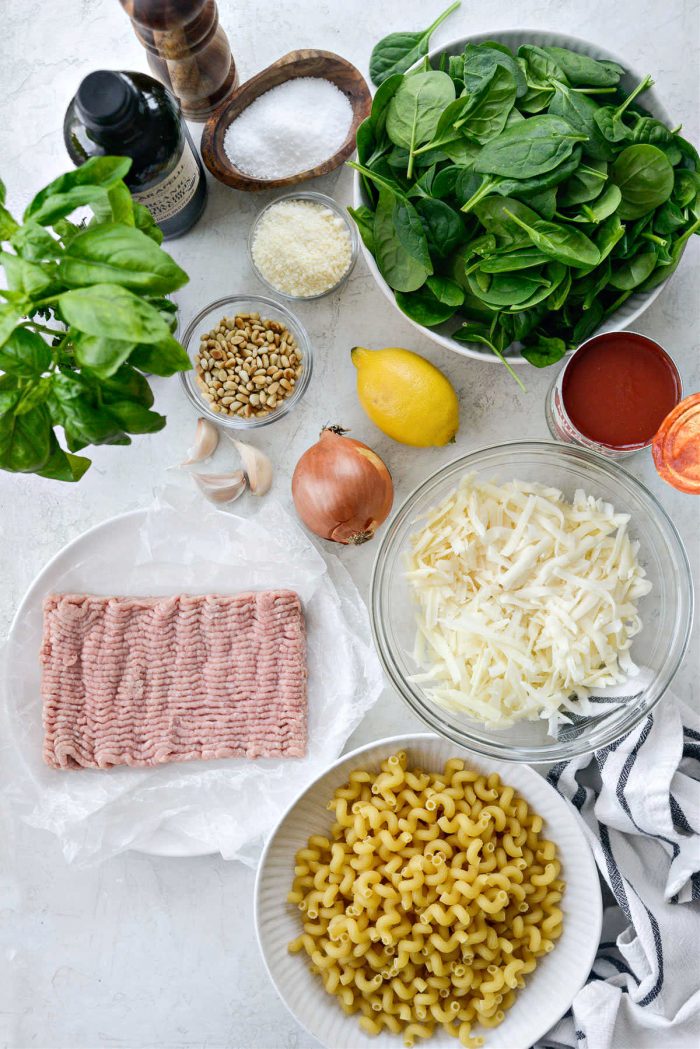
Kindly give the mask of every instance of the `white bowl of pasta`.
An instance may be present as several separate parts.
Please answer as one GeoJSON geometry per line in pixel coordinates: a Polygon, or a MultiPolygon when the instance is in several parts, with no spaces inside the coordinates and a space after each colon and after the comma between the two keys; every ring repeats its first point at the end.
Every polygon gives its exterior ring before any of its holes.
{"type": "Polygon", "coordinates": [[[430,733],[391,737],[362,747],[341,758],[294,801],[267,842],[258,871],[255,898],[256,931],[267,971],[280,997],[307,1032],[331,1049],[397,1049],[426,1041],[430,1049],[484,1045],[489,1049],[528,1049],[562,1016],[588,976],[600,938],[602,907],[596,865],[574,812],[546,780],[529,767],[481,757],[430,733]]]}

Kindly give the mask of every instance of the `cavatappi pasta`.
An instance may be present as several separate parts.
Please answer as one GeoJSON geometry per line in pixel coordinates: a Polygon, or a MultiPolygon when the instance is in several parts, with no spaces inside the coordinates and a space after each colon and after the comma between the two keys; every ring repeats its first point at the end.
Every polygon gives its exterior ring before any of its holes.
{"type": "Polygon", "coordinates": [[[288,946],[291,953],[306,951],[312,970],[347,1013],[362,1013],[358,1023],[368,1035],[386,1030],[403,1035],[406,1047],[441,1026],[470,1049],[484,1043],[471,1033],[476,1024],[489,1029],[499,1024],[540,957],[552,949],[562,930],[561,900],[564,888],[555,844],[542,836],[543,819],[531,811],[526,801],[494,773],[486,776],[465,768],[463,760],[448,760],[441,775],[407,769],[407,755],[402,751],[382,763],[379,775],[358,768],[350,774],[348,784],[339,788],[327,807],[336,815],[329,836],[313,835],[297,854],[293,886],[287,900],[299,908],[303,933],[288,946]]]}

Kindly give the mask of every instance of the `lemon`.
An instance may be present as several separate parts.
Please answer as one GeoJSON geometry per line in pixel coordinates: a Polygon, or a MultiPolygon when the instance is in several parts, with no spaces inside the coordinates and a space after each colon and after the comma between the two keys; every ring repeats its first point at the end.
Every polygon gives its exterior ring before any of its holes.
{"type": "Polygon", "coordinates": [[[353,363],[358,371],[357,382],[358,396],[365,413],[383,432],[398,442],[415,446],[442,446],[454,440],[459,425],[457,396],[450,382],[441,371],[421,356],[402,348],[389,348],[373,351],[356,346],[351,353],[353,363]]]}

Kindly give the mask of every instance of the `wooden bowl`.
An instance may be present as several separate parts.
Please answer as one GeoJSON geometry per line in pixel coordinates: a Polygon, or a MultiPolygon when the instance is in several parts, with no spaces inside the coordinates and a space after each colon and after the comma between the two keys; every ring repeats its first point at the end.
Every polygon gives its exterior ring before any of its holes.
{"type": "Polygon", "coordinates": [[[233,93],[229,100],[209,118],[204,127],[201,143],[201,155],[208,169],[217,180],[236,189],[253,192],[290,186],[327,173],[339,166],[353,153],[358,125],[369,115],[372,99],[367,83],[357,68],[339,55],[321,50],[304,49],[290,52],[247,81],[233,93]],[[347,97],[352,107],[353,119],[346,138],[340,149],[328,160],[315,167],[284,178],[262,179],[245,174],[231,162],[224,148],[224,136],[230,123],[258,97],[281,83],[300,77],[323,78],[336,85],[347,97]]]}

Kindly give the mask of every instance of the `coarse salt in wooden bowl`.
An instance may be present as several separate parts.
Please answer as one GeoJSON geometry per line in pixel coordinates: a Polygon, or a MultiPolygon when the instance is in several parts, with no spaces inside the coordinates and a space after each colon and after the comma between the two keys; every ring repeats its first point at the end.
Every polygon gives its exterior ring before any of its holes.
{"type": "Polygon", "coordinates": [[[207,168],[218,181],[239,190],[253,192],[290,186],[327,173],[342,164],[354,151],[357,130],[361,122],[369,115],[372,99],[367,83],[358,69],[339,55],[323,50],[304,49],[290,52],[247,81],[235,91],[227,103],[209,118],[204,128],[201,143],[201,154],[207,168]],[[326,79],[345,94],[352,108],[352,120],[344,143],[336,153],[320,165],[282,178],[264,179],[246,174],[234,165],[226,153],[224,139],[228,127],[251,103],[271,89],[287,81],[301,77],[326,79]]]}

